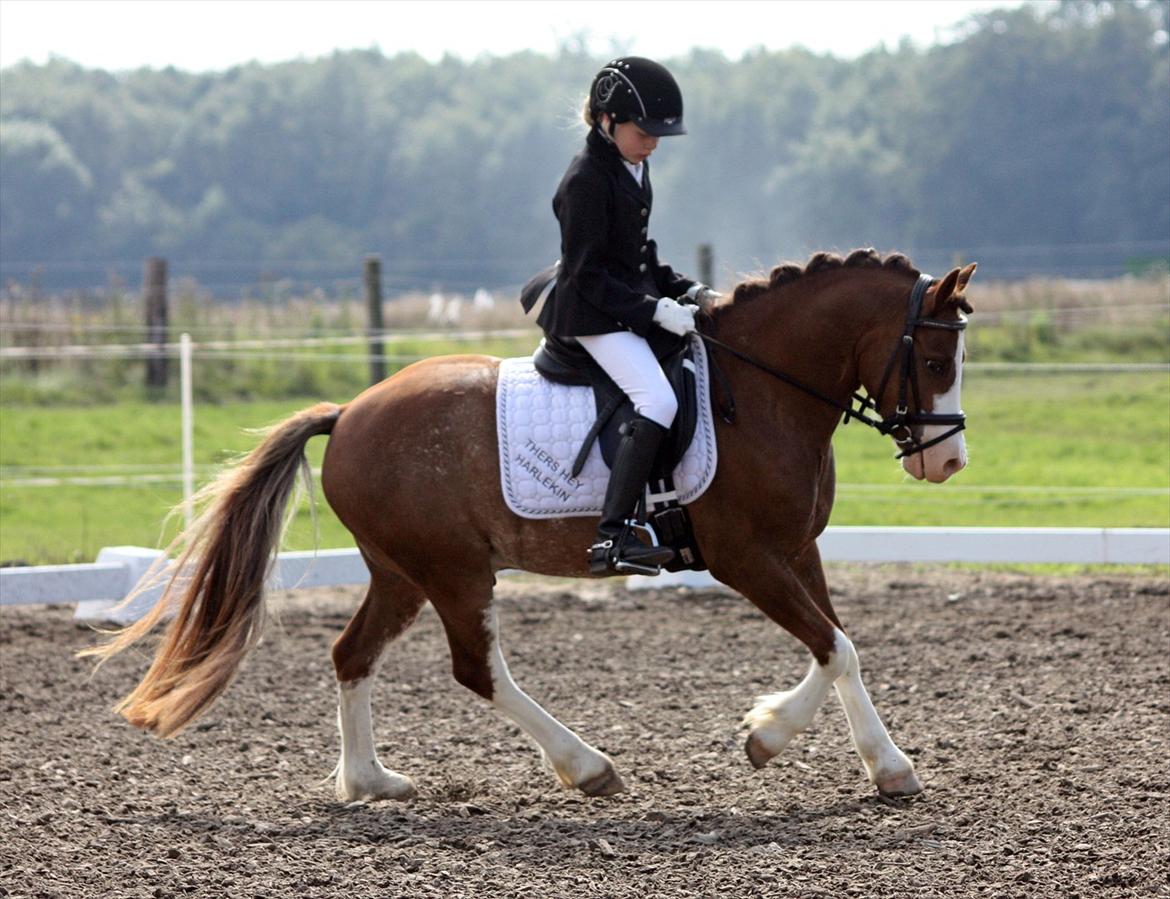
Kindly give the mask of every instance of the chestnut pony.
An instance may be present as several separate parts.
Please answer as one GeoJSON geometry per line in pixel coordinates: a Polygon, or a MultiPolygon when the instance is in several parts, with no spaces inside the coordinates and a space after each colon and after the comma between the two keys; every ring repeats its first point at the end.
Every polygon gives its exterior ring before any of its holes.
{"type": "MultiPolygon", "coordinates": [[[[624,786],[610,759],[546,712],[513,682],[502,652],[493,600],[494,573],[507,568],[558,576],[587,576],[587,553],[596,522],[585,517],[529,521],[508,511],[500,488],[495,414],[498,359],[474,354],[429,359],[404,369],[343,406],[320,403],[273,427],[259,446],[202,492],[205,511],[182,535],[167,592],[148,616],[86,653],[108,658],[148,633],[170,608],[176,610],[146,676],[117,709],[134,725],[170,737],[192,722],[224,691],[262,631],[264,581],[280,539],[287,502],[305,462],[304,446],[313,435],[330,434],[321,476],[327,501],[355,538],[371,574],[366,598],[331,650],[339,691],[341,758],[334,775],[341,799],[406,798],[415,793],[411,779],[383,766],[376,754],[370,704],[373,677],[387,647],[430,601],[445,626],[456,680],[489,702],[531,736],[562,783],[591,795],[612,795],[624,786]]],[[[767,278],[743,283],[700,318],[738,411],[733,421],[717,421],[718,469],[707,491],[689,506],[698,544],[713,576],[740,593],[807,646],[813,658],[808,673],[793,690],[760,697],[748,715],[747,757],[761,768],[808,724],[834,686],[870,780],[885,795],[907,795],[922,790],[911,763],[892,741],[862,684],[857,654],[832,607],[816,541],[828,522],[834,496],[833,432],[859,385],[873,398],[869,410],[903,449],[902,466],[914,478],[942,482],[967,463],[959,402],[966,286],[976,266],[953,270],[938,282],[918,274],[905,257],[858,249],[847,257],[817,253],[806,266],[780,265],[767,278]]]]}

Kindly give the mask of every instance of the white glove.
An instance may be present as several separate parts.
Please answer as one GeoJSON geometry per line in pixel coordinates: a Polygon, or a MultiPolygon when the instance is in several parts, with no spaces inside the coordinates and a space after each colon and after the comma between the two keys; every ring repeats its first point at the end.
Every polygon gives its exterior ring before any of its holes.
{"type": "Polygon", "coordinates": [[[695,331],[695,320],[696,306],[685,306],[670,298],[659,298],[657,302],[653,321],[665,330],[674,334],[682,336],[695,331]]]}
{"type": "Polygon", "coordinates": [[[695,283],[684,295],[685,298],[697,306],[704,307],[712,303],[722,297],[722,294],[701,283],[695,283]]]}

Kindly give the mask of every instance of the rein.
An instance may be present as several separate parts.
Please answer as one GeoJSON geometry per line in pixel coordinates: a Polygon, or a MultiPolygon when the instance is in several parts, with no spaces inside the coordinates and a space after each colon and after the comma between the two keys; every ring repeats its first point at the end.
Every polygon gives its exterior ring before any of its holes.
{"type": "MultiPolygon", "coordinates": [[[[877,399],[872,395],[864,396],[855,392],[849,404],[844,404],[782,371],[767,365],[706,333],[697,332],[702,340],[711,346],[720,348],[744,362],[840,410],[845,423],[856,420],[892,438],[901,449],[896,459],[919,453],[943,441],[966,427],[964,413],[929,413],[921,411],[914,351],[913,333],[918,326],[962,332],[966,327],[966,320],[953,322],[921,317],[921,309],[926,292],[935,279],[921,273],[910,295],[907,316],[901,337],[888,361],[876,395],[880,399],[901,357],[898,399],[894,413],[883,418],[878,418],[877,399]],[[913,434],[912,425],[954,425],[950,430],[924,443],[913,434]],[[909,411],[908,399],[912,396],[915,407],[914,413],[909,411]]],[[[719,374],[718,379],[730,397],[730,408],[722,417],[730,423],[734,416],[734,402],[725,379],[719,374]]]]}

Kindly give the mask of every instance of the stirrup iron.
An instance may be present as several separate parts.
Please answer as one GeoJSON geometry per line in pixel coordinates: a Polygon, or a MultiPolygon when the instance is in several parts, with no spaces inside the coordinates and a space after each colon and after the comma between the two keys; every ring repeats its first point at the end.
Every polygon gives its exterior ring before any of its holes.
{"type": "Polygon", "coordinates": [[[659,544],[653,528],[647,523],[641,523],[631,519],[626,521],[621,532],[615,537],[596,542],[589,549],[591,574],[621,573],[654,576],[661,573],[661,566],[671,560],[675,554],[671,548],[659,544]],[[647,534],[652,543],[645,544],[632,537],[633,530],[640,530],[647,534]],[[623,558],[621,552],[632,550],[646,557],[642,560],[623,558]],[[662,561],[648,561],[652,557],[662,561]]]}

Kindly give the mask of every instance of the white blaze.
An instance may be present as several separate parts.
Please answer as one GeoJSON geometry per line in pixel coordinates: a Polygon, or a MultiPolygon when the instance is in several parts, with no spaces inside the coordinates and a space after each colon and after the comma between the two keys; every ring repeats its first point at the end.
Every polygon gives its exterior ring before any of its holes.
{"type": "MultiPolygon", "coordinates": [[[[963,431],[959,431],[943,441],[922,452],[903,458],[903,469],[917,479],[925,478],[940,483],[967,465],[967,453],[963,431]]],[[[938,414],[957,414],[961,412],[961,398],[962,364],[964,352],[964,331],[958,331],[955,355],[953,362],[954,380],[946,392],[934,396],[931,406],[932,412],[938,414]]],[[[952,429],[955,425],[943,424],[923,425],[920,441],[926,443],[952,429]]]]}

